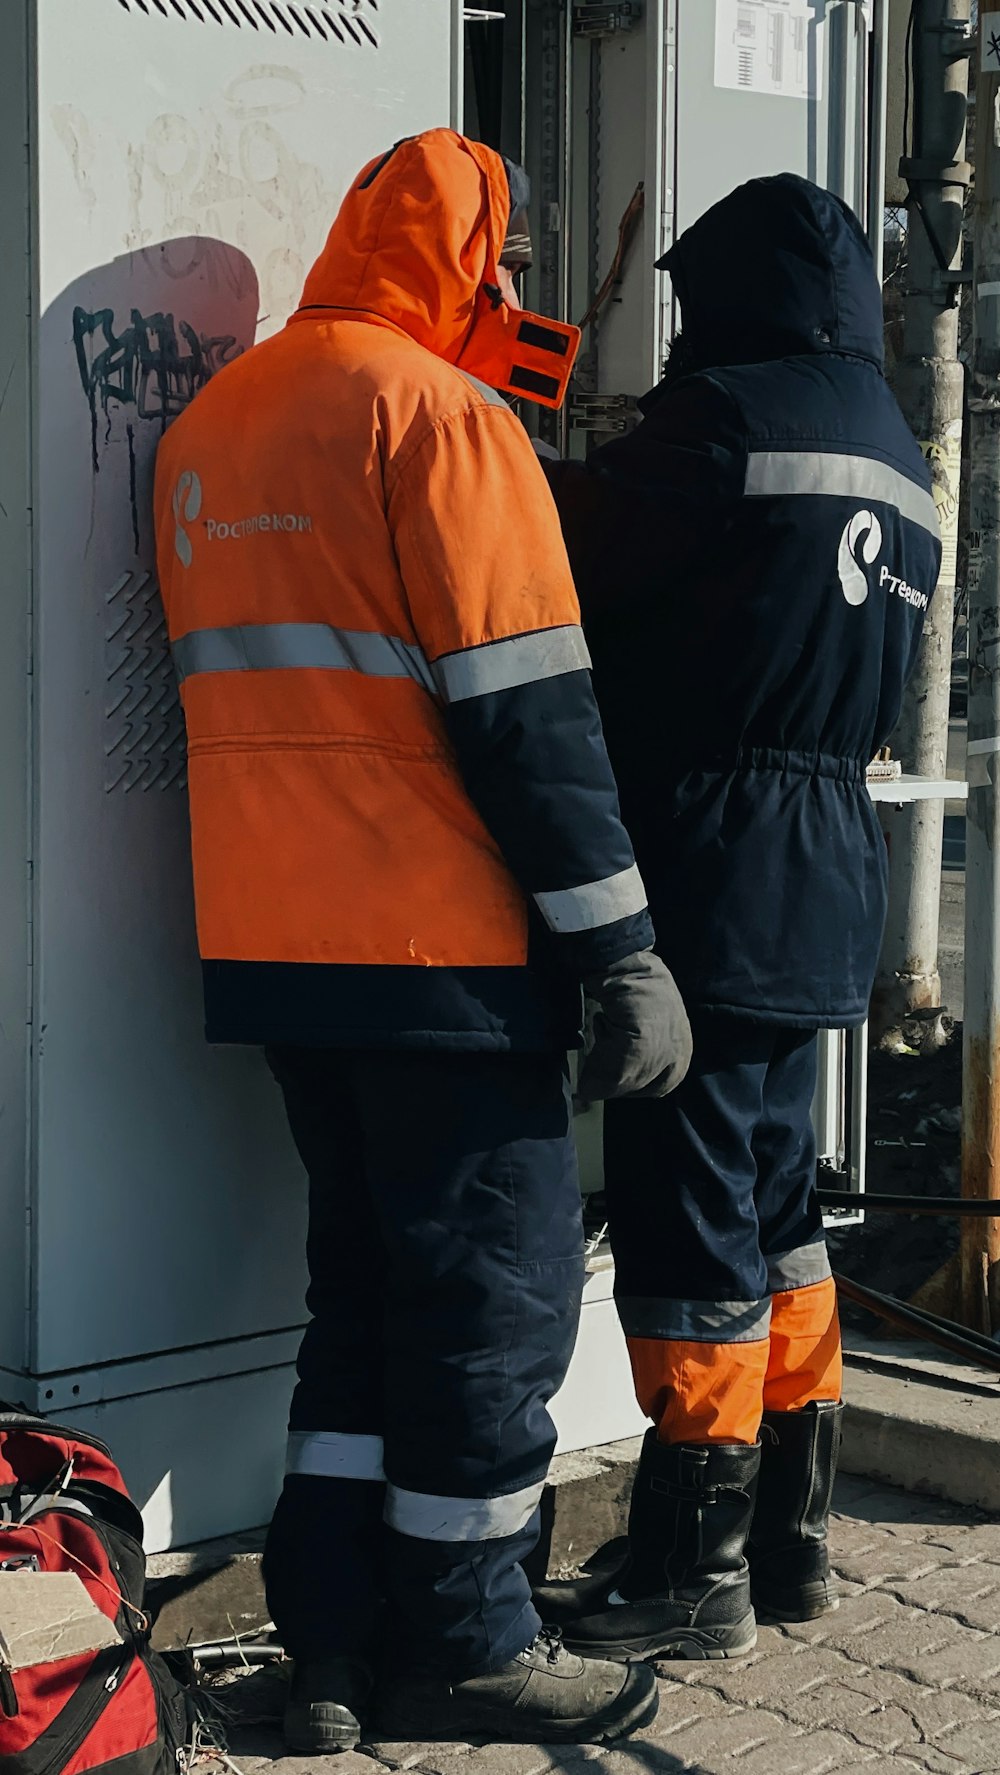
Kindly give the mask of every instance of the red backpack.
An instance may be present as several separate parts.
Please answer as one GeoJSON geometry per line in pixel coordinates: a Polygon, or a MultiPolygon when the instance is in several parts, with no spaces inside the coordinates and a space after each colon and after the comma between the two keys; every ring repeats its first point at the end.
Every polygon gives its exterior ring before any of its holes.
{"type": "Polygon", "coordinates": [[[60,1428],[22,1410],[0,1406],[0,1572],[77,1572],[93,1601],[115,1625],[122,1644],[16,1670],[0,1662],[0,1775],[81,1775],[114,1762],[117,1775],[177,1775],[179,1756],[190,1735],[186,1694],[149,1644],[150,1623],[143,1610],[145,1574],[141,1518],[107,1447],[76,1429],[60,1428]]]}

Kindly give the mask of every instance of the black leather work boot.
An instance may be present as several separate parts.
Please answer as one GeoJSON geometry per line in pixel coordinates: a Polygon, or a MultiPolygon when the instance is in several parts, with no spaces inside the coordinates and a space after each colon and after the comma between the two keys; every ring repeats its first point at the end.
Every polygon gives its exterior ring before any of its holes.
{"type": "Polygon", "coordinates": [[[760,1447],[731,1444],[661,1444],[654,1429],[647,1433],[632,1493],[626,1563],[615,1572],[603,1567],[578,1583],[544,1585],[534,1596],[541,1613],[561,1625],[571,1649],[599,1657],[714,1660],[745,1655],[757,1644],[745,1549],[760,1458],[760,1447]]]}
{"type": "Polygon", "coordinates": [[[828,1520],[841,1438],[843,1407],[837,1402],[814,1402],[797,1412],[765,1413],[762,1425],[760,1476],[748,1548],[753,1602],[761,1618],[774,1622],[803,1622],[838,1607],[837,1586],[830,1569],[827,1545],[828,1520]]]}
{"type": "Polygon", "coordinates": [[[387,1679],[376,1710],[374,1735],[411,1741],[483,1737],[501,1741],[555,1743],[610,1743],[650,1723],[658,1712],[656,1675],[648,1667],[585,1659],[567,1651],[557,1630],[543,1628],[532,1644],[498,1671],[455,1682],[429,1674],[387,1679]]]}
{"type": "Polygon", "coordinates": [[[289,1751],[302,1756],[330,1755],[355,1748],[360,1741],[373,1685],[373,1672],[364,1660],[343,1657],[295,1664],[284,1718],[284,1738],[289,1751]]]}

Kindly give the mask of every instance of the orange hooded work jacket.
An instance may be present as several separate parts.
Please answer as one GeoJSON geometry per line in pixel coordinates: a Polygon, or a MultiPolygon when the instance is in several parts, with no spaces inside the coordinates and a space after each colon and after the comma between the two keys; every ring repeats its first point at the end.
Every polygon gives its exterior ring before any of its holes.
{"type": "Polygon", "coordinates": [[[411,139],[364,170],[348,194],[287,327],[218,373],[164,436],[157,461],[155,505],[159,575],[187,724],[195,896],[210,1040],[483,1049],[540,1048],[575,1039],[581,977],[653,941],[645,896],[619,814],[556,510],[525,431],[505,402],[465,366],[510,383],[510,329],[532,324],[499,304],[492,282],[510,212],[506,172],[500,156],[445,129],[411,139]]]}

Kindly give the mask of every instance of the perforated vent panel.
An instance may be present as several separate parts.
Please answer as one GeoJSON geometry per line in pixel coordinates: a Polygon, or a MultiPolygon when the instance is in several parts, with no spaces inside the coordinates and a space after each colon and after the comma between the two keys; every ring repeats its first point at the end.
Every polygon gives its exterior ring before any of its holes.
{"type": "Polygon", "coordinates": [[[302,0],[117,0],[117,4],[129,13],[150,18],[161,17],[177,22],[231,27],[268,36],[297,35],[333,44],[378,47],[379,40],[373,17],[377,13],[379,0],[337,0],[337,4],[307,4],[302,0]]]}
{"type": "Polygon", "coordinates": [[[183,719],[157,583],[150,572],[126,571],[106,593],[107,616],[105,642],[107,697],[105,787],[109,792],[186,786],[186,758],[183,719]]]}

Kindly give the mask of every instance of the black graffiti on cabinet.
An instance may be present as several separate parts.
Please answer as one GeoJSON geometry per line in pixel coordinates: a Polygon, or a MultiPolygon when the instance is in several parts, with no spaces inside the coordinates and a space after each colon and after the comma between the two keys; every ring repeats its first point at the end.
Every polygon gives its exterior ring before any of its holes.
{"type": "Polygon", "coordinates": [[[93,470],[100,472],[98,441],[100,414],[106,421],[105,442],[110,438],[113,404],[134,408],[138,419],[158,422],[162,430],[184,408],[213,374],[242,352],[234,335],[211,336],[197,331],[191,324],[160,312],[144,315],[132,308],[129,324],[118,334],[112,308],[89,311],[77,306],[73,313],[73,339],[82,386],[90,405],[93,470]]]}
{"type": "Polygon", "coordinates": [[[134,551],[137,556],[140,549],[140,536],[138,511],[135,436],[133,424],[128,423],[126,427],[129,461],[129,497],[134,551]]]}

